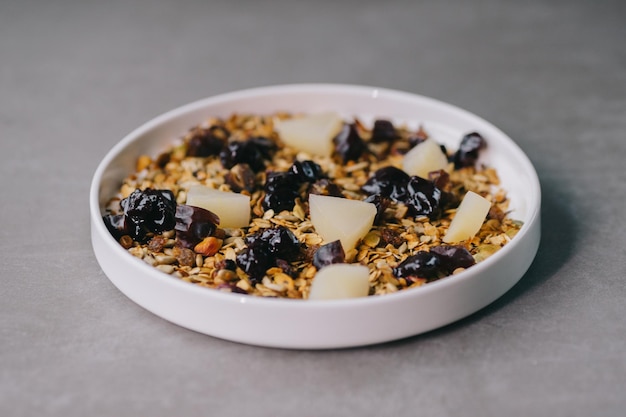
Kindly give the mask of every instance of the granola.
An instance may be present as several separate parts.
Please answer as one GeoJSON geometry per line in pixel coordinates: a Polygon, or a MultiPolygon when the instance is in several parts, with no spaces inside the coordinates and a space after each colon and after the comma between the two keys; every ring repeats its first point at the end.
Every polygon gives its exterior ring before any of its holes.
{"type": "MultiPolygon", "coordinates": [[[[110,219],[107,225],[119,242],[129,253],[171,276],[204,287],[259,296],[307,299],[313,278],[318,270],[313,262],[315,251],[327,242],[317,233],[309,215],[307,193],[334,195],[356,200],[367,199],[363,187],[377,170],[387,167],[402,168],[402,159],[411,148],[429,137],[425,126],[414,131],[403,125],[395,126],[383,120],[372,128],[357,119],[347,125],[362,141],[358,157],[346,156],[353,148],[342,153],[338,150],[330,156],[312,155],[285,145],[275,129],[276,121],[295,117],[287,112],[268,115],[234,114],[227,119],[211,118],[191,129],[161,155],[142,155],[138,157],[135,172],[123,180],[117,195],[112,198],[106,208],[108,218],[123,219],[124,203],[136,190],[166,190],[174,205],[185,205],[190,187],[200,184],[215,190],[236,192],[249,197],[251,218],[248,226],[237,228],[215,228],[200,242],[192,246],[182,245],[173,226],[160,233],[149,232],[140,238],[132,238],[126,233],[114,233],[110,219]],[[290,262],[278,260],[256,279],[245,272],[238,258],[250,243],[250,237],[277,227],[288,229],[300,244],[299,253],[290,262]],[[289,171],[295,161],[312,161],[321,168],[323,179],[302,185],[292,194],[287,193],[288,207],[268,208],[268,180],[272,175],[289,171]],[[253,158],[239,159],[232,143],[246,144],[257,141],[261,154],[253,158]],[[380,132],[389,139],[374,138],[380,132]]],[[[489,200],[492,208],[477,235],[458,244],[469,252],[476,263],[484,260],[509,242],[519,230],[521,223],[508,217],[509,201],[494,168],[475,164],[454,167],[454,153],[447,152],[451,163],[446,171],[432,172],[429,180],[451,200],[437,215],[416,215],[406,203],[386,199],[378,207],[377,222],[355,247],[346,251],[344,262],[364,264],[369,268],[369,295],[382,295],[420,286],[445,276],[397,276],[393,270],[411,256],[444,245],[442,239],[455,214],[458,203],[466,192],[472,191],[489,200]]],[[[459,267],[449,273],[456,274],[465,268],[459,267]]]]}

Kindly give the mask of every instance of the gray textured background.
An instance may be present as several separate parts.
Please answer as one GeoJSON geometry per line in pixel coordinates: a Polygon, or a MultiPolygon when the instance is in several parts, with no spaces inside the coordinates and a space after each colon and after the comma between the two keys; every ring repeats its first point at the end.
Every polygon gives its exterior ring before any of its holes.
{"type": "Polygon", "coordinates": [[[619,1],[522,2],[514,1],[434,2],[367,1],[269,2],[237,1],[162,1],[42,2],[0,0],[0,257],[0,416],[149,416],[196,415],[246,416],[457,415],[480,416],[619,416],[626,405],[626,309],[624,211],[626,188],[626,3],[619,1]],[[348,350],[314,352],[265,349],[219,340],[174,326],[137,307],[113,287],[98,267],[90,246],[87,199],[91,176],[102,157],[120,138],[145,121],[180,104],[218,93],[267,84],[320,81],[365,84],[417,92],[459,105],[493,122],[516,140],[536,166],[543,188],[543,241],[534,264],[516,287],[488,308],[457,323],[431,333],[388,344],[348,350]]]}

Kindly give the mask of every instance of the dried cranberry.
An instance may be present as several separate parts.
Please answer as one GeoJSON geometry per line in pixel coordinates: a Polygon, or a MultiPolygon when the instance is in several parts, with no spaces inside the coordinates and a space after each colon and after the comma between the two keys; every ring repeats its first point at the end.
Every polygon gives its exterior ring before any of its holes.
{"type": "Polygon", "coordinates": [[[464,136],[462,139],[458,149],[453,156],[453,161],[456,169],[464,167],[474,166],[479,156],[479,152],[486,147],[486,142],[480,134],[475,131],[464,136]]]}
{"type": "Polygon", "coordinates": [[[410,214],[416,216],[421,215],[425,215],[432,218],[437,216],[440,211],[441,190],[436,187],[433,182],[417,176],[412,176],[407,185],[407,196],[404,202],[409,208],[410,214]]]}
{"type": "Polygon", "coordinates": [[[336,240],[318,248],[313,257],[313,264],[318,270],[325,266],[332,264],[345,262],[345,253],[341,244],[340,240],[336,240]]]}
{"type": "Polygon", "coordinates": [[[376,171],[367,181],[362,187],[362,190],[369,195],[379,194],[383,197],[389,198],[395,201],[404,201],[407,193],[407,188],[406,188],[410,178],[408,174],[400,169],[392,166],[387,166],[376,171]]]}
{"type": "MultiPolygon", "coordinates": [[[[128,198],[122,200],[120,203],[124,213],[124,228],[128,234],[135,240],[141,242],[145,240],[148,233],[159,233],[174,228],[176,205],[174,194],[168,190],[155,190],[149,188],[143,191],[138,189],[132,192],[128,198]]],[[[110,221],[119,219],[108,219],[110,221]]]]}
{"type": "Polygon", "coordinates": [[[179,205],[176,209],[176,223],[175,227],[177,244],[182,247],[191,249],[205,238],[212,235],[216,230],[219,223],[219,217],[212,212],[208,210],[198,207],[186,205],[179,205]]]}
{"type": "Polygon", "coordinates": [[[354,124],[345,124],[339,134],[334,139],[336,153],[341,159],[345,163],[349,161],[357,161],[367,149],[366,144],[360,136],[354,124]]]}
{"type": "Polygon", "coordinates": [[[441,267],[446,270],[448,274],[452,273],[456,268],[467,268],[475,264],[475,260],[469,251],[463,246],[452,245],[450,246],[443,245],[430,248],[430,252],[436,254],[440,260],[441,267]]]}
{"type": "Polygon", "coordinates": [[[440,271],[440,259],[436,254],[424,251],[418,251],[417,253],[409,257],[395,268],[393,268],[393,274],[399,278],[425,278],[430,280],[438,278],[440,271]]]}
{"type": "Polygon", "coordinates": [[[272,258],[266,252],[259,248],[249,247],[239,252],[236,258],[237,265],[249,276],[251,281],[253,284],[260,283],[268,268],[272,267],[272,258]]]}
{"type": "Polygon", "coordinates": [[[392,142],[398,138],[398,134],[394,126],[390,121],[386,120],[376,120],[373,126],[371,139],[372,143],[392,142]]]}
{"type": "Polygon", "coordinates": [[[212,126],[207,129],[198,129],[189,140],[187,144],[187,156],[198,157],[206,157],[216,155],[218,155],[223,147],[229,134],[227,130],[220,126],[212,126]]]}

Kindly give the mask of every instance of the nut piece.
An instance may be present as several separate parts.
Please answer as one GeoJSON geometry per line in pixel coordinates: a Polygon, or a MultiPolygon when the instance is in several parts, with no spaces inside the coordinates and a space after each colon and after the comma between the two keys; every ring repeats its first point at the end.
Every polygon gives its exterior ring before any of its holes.
{"type": "Polygon", "coordinates": [[[206,256],[212,256],[216,254],[223,244],[223,240],[217,238],[212,236],[206,238],[199,243],[194,247],[194,251],[199,254],[206,256]]]}

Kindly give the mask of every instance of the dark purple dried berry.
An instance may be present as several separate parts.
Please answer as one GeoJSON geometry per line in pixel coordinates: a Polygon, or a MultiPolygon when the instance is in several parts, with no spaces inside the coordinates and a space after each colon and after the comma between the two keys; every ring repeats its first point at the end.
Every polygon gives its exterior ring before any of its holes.
{"type": "Polygon", "coordinates": [[[235,261],[234,261],[230,259],[225,259],[223,262],[223,268],[221,269],[224,269],[232,271],[236,271],[237,266],[235,261]]]}
{"type": "Polygon", "coordinates": [[[260,283],[265,273],[272,265],[273,261],[269,254],[261,249],[253,247],[248,247],[239,252],[236,258],[237,265],[249,276],[251,281],[253,284],[260,283]]]}
{"type": "Polygon", "coordinates": [[[378,225],[383,218],[385,210],[386,210],[392,202],[387,198],[383,197],[379,194],[374,194],[367,197],[364,201],[375,205],[377,211],[374,220],[374,224],[378,225]]]}
{"type": "Polygon", "coordinates": [[[367,146],[360,136],[354,124],[345,124],[340,132],[334,139],[336,153],[341,159],[345,163],[349,161],[355,161],[359,159],[363,153],[367,150],[367,146]]]}
{"type": "Polygon", "coordinates": [[[423,142],[429,138],[428,134],[427,133],[423,128],[421,125],[418,130],[412,135],[410,136],[408,140],[411,148],[423,142]]]}
{"type": "Polygon", "coordinates": [[[220,159],[223,166],[228,169],[232,168],[234,165],[242,163],[248,164],[253,171],[257,172],[265,169],[265,160],[270,158],[275,146],[272,142],[264,138],[254,138],[244,141],[231,141],[220,153],[220,159]]]}
{"type": "Polygon", "coordinates": [[[345,262],[345,253],[340,241],[341,240],[336,240],[318,248],[313,257],[313,264],[318,270],[325,266],[332,264],[345,262]]]}
{"type": "Polygon", "coordinates": [[[249,164],[241,163],[233,166],[225,176],[225,182],[230,186],[232,191],[239,192],[245,190],[251,193],[255,190],[255,174],[249,166],[249,164]]]}
{"type": "Polygon", "coordinates": [[[372,130],[371,142],[373,143],[392,142],[398,138],[398,134],[394,126],[390,121],[386,120],[375,120],[372,130]]]}
{"type": "Polygon", "coordinates": [[[434,253],[439,257],[441,268],[443,269],[450,275],[456,268],[468,268],[475,264],[475,260],[469,251],[463,246],[452,245],[448,246],[443,245],[430,248],[430,253],[434,253]]]}
{"type": "Polygon", "coordinates": [[[440,270],[440,259],[436,254],[424,251],[419,251],[414,255],[410,256],[395,268],[393,268],[393,273],[395,277],[408,279],[415,278],[425,278],[430,280],[438,278],[440,270]]]}
{"type": "Polygon", "coordinates": [[[308,182],[311,183],[323,178],[323,172],[321,166],[313,161],[306,160],[304,161],[295,161],[291,167],[290,171],[295,177],[299,182],[304,183],[308,182]]]}
{"type": "Polygon", "coordinates": [[[442,190],[448,185],[450,181],[450,177],[448,173],[444,170],[435,171],[429,172],[428,176],[430,181],[432,181],[435,186],[441,190],[442,190]]]}
{"type": "Polygon", "coordinates": [[[225,142],[229,135],[227,130],[220,126],[212,126],[207,129],[197,129],[187,143],[187,156],[196,157],[207,157],[219,154],[225,143],[225,142]]]}
{"type": "Polygon", "coordinates": [[[287,260],[292,260],[299,256],[301,244],[295,235],[287,227],[279,226],[280,227],[264,229],[259,235],[258,240],[265,243],[264,244],[267,248],[268,253],[275,257],[287,260]]]}
{"type": "Polygon", "coordinates": [[[176,223],[175,227],[177,244],[182,247],[191,249],[205,238],[212,235],[216,230],[219,223],[219,217],[212,212],[208,210],[198,207],[186,205],[179,205],[176,209],[176,223]]]}
{"type": "Polygon", "coordinates": [[[479,156],[479,152],[486,147],[486,142],[482,136],[479,133],[473,132],[464,136],[461,141],[459,148],[453,156],[453,161],[456,169],[464,167],[474,166],[479,156]]]}
{"type": "Polygon", "coordinates": [[[268,174],[265,186],[265,195],[262,202],[263,209],[266,210],[272,209],[277,213],[284,210],[292,210],[295,204],[295,200],[299,195],[299,184],[294,175],[290,172],[274,172],[268,174]]]}
{"type": "Polygon", "coordinates": [[[339,197],[344,197],[344,196],[340,187],[328,179],[321,179],[310,185],[308,189],[308,194],[313,194],[330,196],[339,197]]]}
{"type": "Polygon", "coordinates": [[[407,196],[404,202],[408,207],[410,214],[414,216],[425,215],[434,218],[440,213],[441,190],[436,187],[433,182],[417,176],[412,176],[407,185],[407,196]]]}
{"type": "Polygon", "coordinates": [[[168,190],[155,190],[149,188],[143,191],[138,189],[132,192],[128,198],[122,200],[120,203],[124,213],[124,227],[128,234],[135,240],[140,242],[144,241],[148,233],[159,233],[174,228],[176,205],[174,194],[168,190]]]}
{"type": "Polygon", "coordinates": [[[248,274],[253,283],[259,283],[262,279],[267,269],[277,265],[278,259],[288,261],[295,260],[300,254],[301,244],[293,233],[285,227],[280,226],[276,228],[266,229],[249,236],[245,240],[247,247],[237,255],[237,265],[248,274]]]}
{"type": "Polygon", "coordinates": [[[373,195],[377,194],[395,201],[404,201],[408,190],[406,188],[410,178],[408,174],[400,169],[392,166],[387,166],[376,171],[367,181],[362,187],[362,190],[369,195],[373,195]]]}
{"type": "Polygon", "coordinates": [[[127,234],[126,228],[125,226],[124,215],[120,214],[118,215],[108,214],[103,216],[103,220],[108,230],[115,239],[119,240],[122,236],[127,234]]]}

